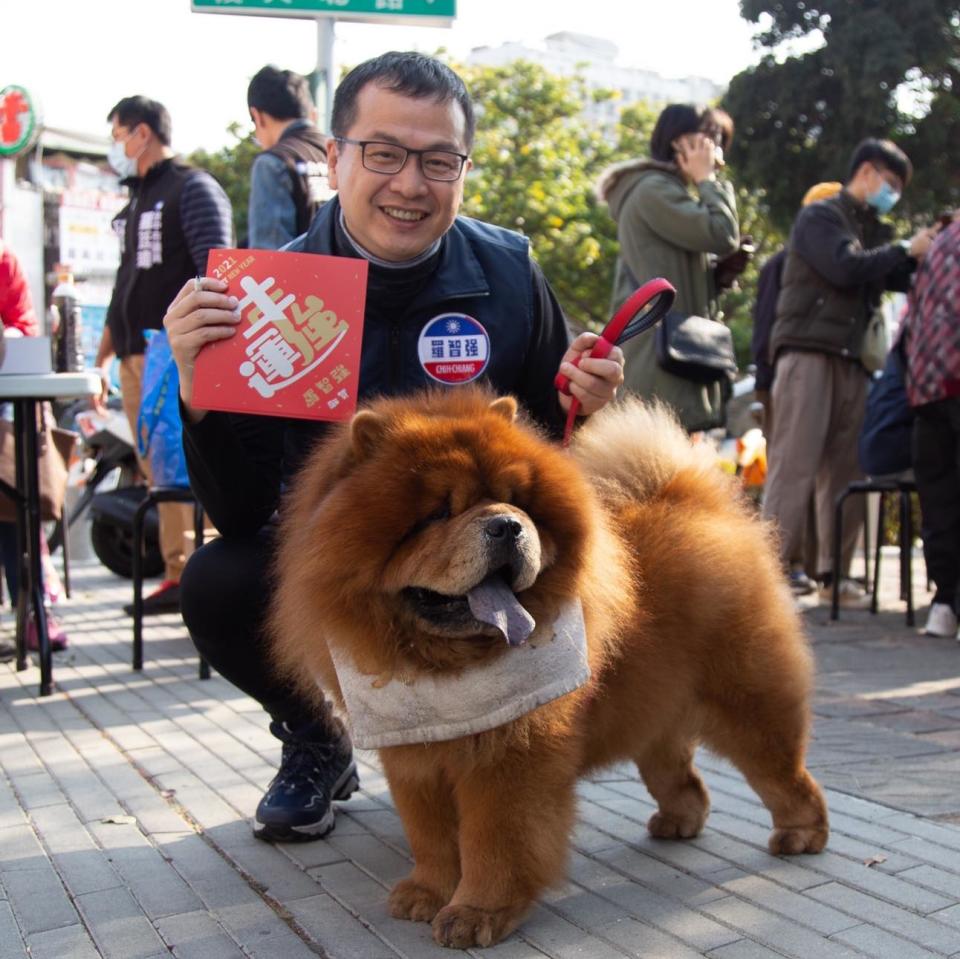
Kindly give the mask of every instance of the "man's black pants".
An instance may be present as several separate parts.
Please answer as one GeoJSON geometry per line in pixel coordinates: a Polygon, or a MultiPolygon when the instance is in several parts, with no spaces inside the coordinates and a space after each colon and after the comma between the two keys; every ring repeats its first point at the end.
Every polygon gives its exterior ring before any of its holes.
{"type": "Polygon", "coordinates": [[[928,574],[938,590],[933,602],[949,604],[957,612],[960,584],[960,397],[954,397],[915,407],[913,439],[913,462],[922,515],[921,532],[928,574]]]}
{"type": "MultiPolygon", "coordinates": [[[[198,651],[221,675],[260,703],[275,722],[287,724],[291,730],[312,723],[329,723],[329,717],[317,716],[316,709],[273,673],[263,627],[273,589],[271,570],[274,529],[266,528],[252,537],[222,537],[207,543],[190,557],[181,580],[180,593],[183,618],[198,651]]],[[[330,725],[330,738],[339,738],[339,721],[330,725]]],[[[322,737],[313,734],[310,739],[317,740],[322,737]]]]}

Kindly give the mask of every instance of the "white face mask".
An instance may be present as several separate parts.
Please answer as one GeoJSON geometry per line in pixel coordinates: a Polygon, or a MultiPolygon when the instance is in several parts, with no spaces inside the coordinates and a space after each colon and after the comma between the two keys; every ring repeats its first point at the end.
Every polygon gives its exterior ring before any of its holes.
{"type": "Polygon", "coordinates": [[[138,161],[141,151],[134,157],[127,157],[125,147],[126,141],[114,140],[110,145],[107,156],[108,163],[121,179],[136,177],[138,170],[138,161]]]}

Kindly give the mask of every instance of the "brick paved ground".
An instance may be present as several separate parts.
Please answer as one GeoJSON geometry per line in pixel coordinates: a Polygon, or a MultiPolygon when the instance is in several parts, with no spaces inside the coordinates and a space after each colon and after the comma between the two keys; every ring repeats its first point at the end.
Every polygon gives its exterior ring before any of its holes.
{"type": "MultiPolygon", "coordinates": [[[[341,807],[337,828],[327,840],[296,846],[272,846],[253,840],[247,820],[273,771],[278,751],[256,706],[217,677],[200,683],[190,642],[176,616],[153,619],[147,631],[146,668],[139,676],[129,668],[130,624],[119,608],[129,599],[130,585],[91,565],[74,567],[74,597],[63,610],[72,648],[55,656],[56,695],[36,699],[38,671],[0,666],[0,958],[125,959],[327,956],[336,959],[450,956],[430,941],[429,926],[391,920],[385,910],[386,890],[409,869],[409,851],[373,755],[361,755],[362,791],[341,807]]],[[[626,766],[584,784],[569,881],[537,907],[518,935],[482,955],[506,959],[611,959],[615,957],[736,959],[960,956],[960,692],[960,649],[954,641],[921,638],[906,628],[888,582],[882,614],[848,613],[831,626],[822,607],[807,611],[820,668],[811,766],[828,789],[833,831],[828,850],[820,856],[777,860],[764,851],[770,820],[738,773],[707,755],[700,757],[715,805],[703,836],[683,844],[650,840],[643,825],[653,805],[626,766]]]]}

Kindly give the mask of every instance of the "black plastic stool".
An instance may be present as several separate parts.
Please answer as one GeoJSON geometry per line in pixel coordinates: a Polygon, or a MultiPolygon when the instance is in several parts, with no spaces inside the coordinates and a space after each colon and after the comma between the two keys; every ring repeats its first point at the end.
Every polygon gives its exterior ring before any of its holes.
{"type": "MultiPolygon", "coordinates": [[[[888,478],[875,478],[852,482],[838,498],[835,506],[833,549],[833,581],[830,620],[839,620],[839,590],[841,581],[843,512],[844,503],[849,496],[857,494],[879,493],[877,540],[875,546],[872,596],[870,610],[872,614],[878,613],[878,599],[881,551],[885,497],[890,494],[898,495],[900,516],[899,533],[901,599],[906,601],[906,624],[911,627],[915,624],[912,582],[912,558],[913,528],[911,498],[916,491],[916,485],[913,479],[888,478]]],[[[865,564],[867,571],[867,588],[869,588],[869,540],[865,531],[865,564]]]]}
{"type": "MultiPolygon", "coordinates": [[[[151,505],[166,502],[192,503],[194,507],[194,523],[195,547],[199,548],[204,543],[204,518],[202,506],[188,487],[149,487],[147,494],[138,506],[134,515],[133,528],[132,576],[134,589],[133,608],[133,670],[143,670],[143,638],[142,631],[143,609],[143,584],[142,561],[145,544],[144,526],[146,514],[151,505]]],[[[199,679],[210,679],[210,666],[201,655],[199,662],[199,679]]]]}

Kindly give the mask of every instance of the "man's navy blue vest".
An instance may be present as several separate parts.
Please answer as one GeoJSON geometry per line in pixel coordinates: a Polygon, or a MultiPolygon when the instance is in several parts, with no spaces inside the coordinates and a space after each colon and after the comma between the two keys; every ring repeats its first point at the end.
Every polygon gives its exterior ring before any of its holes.
{"type": "MultiPolygon", "coordinates": [[[[401,313],[391,317],[388,304],[378,303],[374,320],[368,307],[363,337],[359,400],[376,395],[401,395],[429,386],[438,386],[420,363],[418,348],[422,332],[431,320],[445,313],[463,313],[481,323],[489,337],[490,359],[480,381],[489,383],[498,394],[519,392],[527,352],[536,341],[533,331],[533,284],[528,240],[519,234],[460,216],[442,240],[439,265],[424,289],[401,313]]],[[[340,206],[336,198],[320,209],[308,232],[284,248],[292,252],[332,254],[340,206]]]]}

